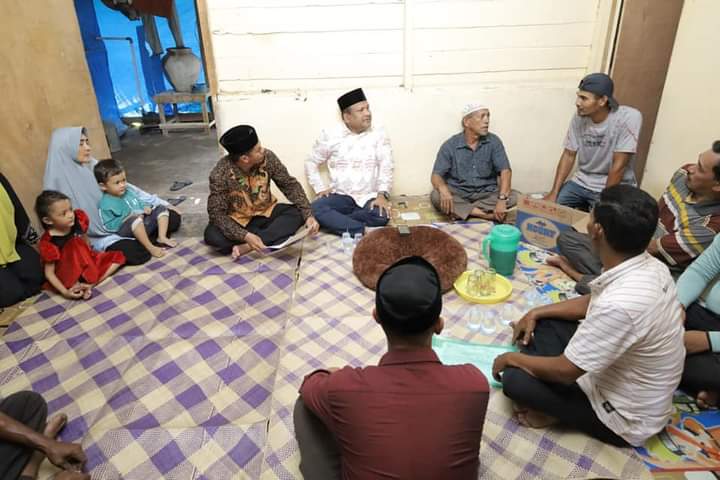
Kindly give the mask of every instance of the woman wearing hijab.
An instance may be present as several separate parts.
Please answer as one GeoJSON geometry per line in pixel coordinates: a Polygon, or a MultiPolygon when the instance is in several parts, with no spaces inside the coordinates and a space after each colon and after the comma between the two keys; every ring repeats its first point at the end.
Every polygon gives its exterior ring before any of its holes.
{"type": "MultiPolygon", "coordinates": [[[[126,265],[137,265],[147,262],[152,256],[135,238],[125,238],[105,230],[99,216],[99,204],[102,193],[92,172],[97,160],[90,155],[91,149],[84,127],[67,127],[54,130],[50,142],[43,183],[43,189],[60,191],[69,197],[74,207],[84,210],[90,218],[90,225],[87,233],[94,249],[100,251],[121,251],[126,259],[126,265]]],[[[155,195],[148,194],[134,185],[128,184],[142,201],[151,205],[165,205],[170,212],[168,233],[178,231],[182,218],[176,209],[155,195]]]]}
{"type": "Polygon", "coordinates": [[[0,307],[6,307],[14,304],[39,292],[44,280],[39,254],[30,245],[37,241],[38,235],[32,227],[29,218],[12,187],[6,178],[0,173],[0,307]]]}

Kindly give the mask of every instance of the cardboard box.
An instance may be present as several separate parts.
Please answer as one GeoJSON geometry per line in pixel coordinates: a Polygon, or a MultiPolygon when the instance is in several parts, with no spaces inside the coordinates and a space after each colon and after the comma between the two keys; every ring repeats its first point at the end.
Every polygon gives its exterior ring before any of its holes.
{"type": "Polygon", "coordinates": [[[573,228],[586,234],[586,226],[589,213],[585,212],[540,199],[536,199],[522,194],[518,200],[518,206],[516,224],[522,234],[522,240],[536,246],[550,251],[557,252],[557,239],[562,231],[573,228]]]}

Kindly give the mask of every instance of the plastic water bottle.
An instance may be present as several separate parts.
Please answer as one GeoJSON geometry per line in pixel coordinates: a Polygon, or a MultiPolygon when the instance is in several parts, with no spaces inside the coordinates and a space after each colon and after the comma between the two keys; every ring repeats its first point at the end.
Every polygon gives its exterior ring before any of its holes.
{"type": "Polygon", "coordinates": [[[349,232],[347,231],[342,234],[342,238],[341,240],[344,253],[348,255],[352,253],[353,249],[353,240],[349,232]]]}

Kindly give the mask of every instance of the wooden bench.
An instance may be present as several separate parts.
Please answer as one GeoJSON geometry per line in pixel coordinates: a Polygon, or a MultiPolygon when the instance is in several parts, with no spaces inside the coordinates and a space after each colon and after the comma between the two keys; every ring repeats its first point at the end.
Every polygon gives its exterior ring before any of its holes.
{"type": "Polygon", "coordinates": [[[204,128],[206,133],[210,134],[210,129],[215,124],[215,120],[210,121],[208,105],[210,98],[210,92],[192,92],[188,93],[172,91],[164,91],[153,96],[153,100],[158,106],[160,121],[159,127],[161,128],[162,134],[166,136],[170,130],[174,130],[204,128]],[[180,121],[177,106],[180,103],[200,103],[202,111],[202,122],[191,121],[187,122],[180,121]],[[166,104],[172,104],[173,108],[173,117],[169,122],[166,118],[164,108],[166,104]]]}

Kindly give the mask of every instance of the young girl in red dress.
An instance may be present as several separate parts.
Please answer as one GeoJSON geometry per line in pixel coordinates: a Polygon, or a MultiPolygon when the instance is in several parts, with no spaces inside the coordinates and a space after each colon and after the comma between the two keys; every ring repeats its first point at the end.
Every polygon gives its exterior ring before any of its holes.
{"type": "Polygon", "coordinates": [[[125,263],[125,256],[120,252],[96,252],[90,247],[86,234],[89,224],[89,218],[82,209],[73,210],[70,200],[66,195],[56,191],[46,190],[41,193],[36,200],[35,209],[45,231],[39,242],[40,257],[43,263],[46,281],[43,288],[57,291],[67,299],[89,299],[92,294],[92,288],[114,273],[121,266],[125,263]]]}

